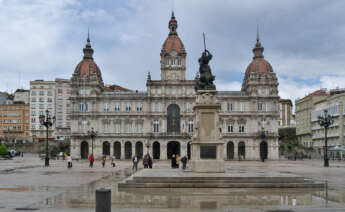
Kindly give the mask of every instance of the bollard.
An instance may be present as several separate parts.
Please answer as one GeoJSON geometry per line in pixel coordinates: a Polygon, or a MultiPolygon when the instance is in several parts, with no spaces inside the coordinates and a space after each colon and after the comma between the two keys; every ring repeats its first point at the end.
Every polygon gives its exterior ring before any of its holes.
{"type": "Polygon", "coordinates": [[[111,189],[101,188],[96,190],[96,212],[111,212],[111,189]]]}

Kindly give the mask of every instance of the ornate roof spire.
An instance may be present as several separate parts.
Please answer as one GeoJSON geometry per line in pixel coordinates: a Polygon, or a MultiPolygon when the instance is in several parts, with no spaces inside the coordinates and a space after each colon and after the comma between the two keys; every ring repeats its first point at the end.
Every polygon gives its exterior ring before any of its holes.
{"type": "Polygon", "coordinates": [[[170,30],[169,35],[177,35],[177,30],[176,32],[177,26],[178,28],[177,22],[174,15],[174,11],[172,11],[172,13],[171,18],[169,22],[169,26],[168,26],[170,30]]]}
{"type": "Polygon", "coordinates": [[[151,77],[150,72],[148,72],[147,79],[147,81],[151,81],[151,77]]]}
{"type": "Polygon", "coordinates": [[[263,57],[264,46],[263,48],[260,41],[259,32],[259,25],[257,25],[257,34],[255,47],[253,49],[254,56],[253,59],[259,58],[263,58],[264,56],[263,57]]]}
{"type": "Polygon", "coordinates": [[[87,42],[84,49],[83,48],[84,55],[84,59],[93,59],[93,57],[92,56],[94,51],[91,46],[90,40],[89,27],[88,30],[87,42]]]}

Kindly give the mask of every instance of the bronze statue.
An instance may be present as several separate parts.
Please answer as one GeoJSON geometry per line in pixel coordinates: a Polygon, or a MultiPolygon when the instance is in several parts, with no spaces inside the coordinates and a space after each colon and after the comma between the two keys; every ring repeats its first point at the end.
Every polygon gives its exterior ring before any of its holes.
{"type": "Polygon", "coordinates": [[[212,55],[206,48],[205,50],[202,54],[202,55],[199,59],[200,68],[199,69],[200,76],[196,78],[196,83],[195,90],[216,90],[216,88],[213,82],[216,76],[212,75],[210,66],[208,64],[211,59],[212,59],[212,55]]]}

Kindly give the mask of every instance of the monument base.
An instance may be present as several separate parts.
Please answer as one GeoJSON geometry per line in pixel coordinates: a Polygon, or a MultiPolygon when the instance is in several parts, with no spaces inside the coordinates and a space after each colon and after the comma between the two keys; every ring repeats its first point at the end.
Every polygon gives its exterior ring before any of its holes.
{"type": "Polygon", "coordinates": [[[193,172],[210,173],[223,173],[225,172],[224,165],[224,160],[211,160],[203,159],[201,160],[192,160],[190,163],[191,169],[193,172]]]}

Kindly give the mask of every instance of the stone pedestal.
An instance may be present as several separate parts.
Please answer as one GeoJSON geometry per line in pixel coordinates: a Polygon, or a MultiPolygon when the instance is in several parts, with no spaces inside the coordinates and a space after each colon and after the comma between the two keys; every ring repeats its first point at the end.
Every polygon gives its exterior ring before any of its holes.
{"type": "Polygon", "coordinates": [[[195,122],[195,127],[191,145],[191,168],[193,172],[208,172],[206,173],[224,172],[223,142],[220,140],[221,128],[219,121],[219,115],[220,105],[217,101],[217,90],[198,90],[196,96],[196,105],[194,106],[194,110],[196,115],[195,122]]]}

